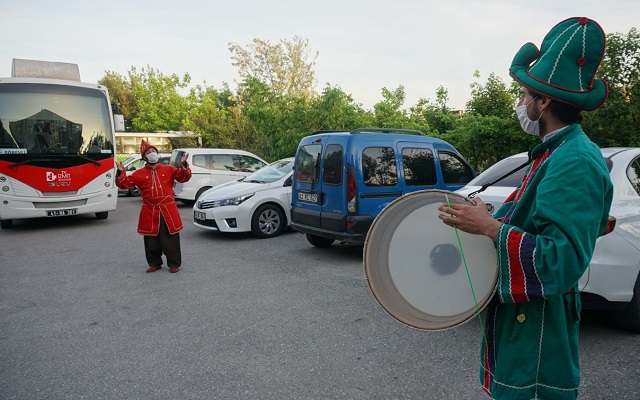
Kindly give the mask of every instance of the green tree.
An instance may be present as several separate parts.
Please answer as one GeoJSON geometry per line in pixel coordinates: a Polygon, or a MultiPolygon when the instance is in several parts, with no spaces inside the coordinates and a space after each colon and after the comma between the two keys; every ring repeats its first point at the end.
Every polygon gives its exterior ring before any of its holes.
{"type": "MultiPolygon", "coordinates": [[[[486,83],[482,84],[475,82],[471,85],[471,99],[467,102],[468,112],[454,121],[450,121],[449,128],[442,134],[442,138],[455,146],[469,161],[480,172],[503,158],[520,152],[529,150],[539,143],[537,138],[525,134],[520,127],[514,109],[518,96],[519,87],[515,83],[508,86],[497,76],[491,72],[486,83]]],[[[476,70],[474,77],[479,79],[480,75],[476,70]]]]}
{"type": "MultiPolygon", "coordinates": [[[[513,89],[508,87],[501,79],[492,72],[484,86],[477,82],[471,83],[471,99],[467,102],[466,106],[469,113],[487,116],[495,116],[503,118],[511,118],[515,116],[514,107],[519,97],[513,93],[513,89]]],[[[480,74],[477,70],[473,73],[475,78],[480,78],[480,74]]]]}
{"type": "Polygon", "coordinates": [[[450,130],[454,128],[459,118],[448,106],[448,90],[442,86],[438,86],[436,93],[436,100],[434,104],[428,99],[420,98],[415,106],[410,108],[411,120],[422,121],[422,124],[428,127],[425,132],[437,137],[440,137],[450,130]]]}
{"type": "Polygon", "coordinates": [[[362,108],[361,104],[355,102],[350,94],[348,94],[338,87],[334,87],[327,85],[319,97],[315,100],[311,106],[312,112],[312,125],[315,125],[317,130],[350,130],[361,127],[375,126],[375,119],[373,113],[362,108]]]}
{"type": "Polygon", "coordinates": [[[524,133],[520,127],[519,122],[514,118],[503,118],[496,116],[486,116],[469,113],[462,116],[456,127],[442,137],[456,147],[478,171],[482,171],[496,162],[504,158],[517,153],[530,150],[540,142],[538,138],[524,133]]]}
{"type": "Polygon", "coordinates": [[[142,132],[148,132],[168,130],[181,130],[186,123],[188,112],[188,99],[179,92],[185,89],[190,82],[190,77],[187,73],[181,78],[174,74],[167,76],[155,69],[148,67],[143,69],[138,73],[134,66],[129,73],[131,84],[136,101],[138,112],[136,116],[131,119],[134,130],[142,132]]]}
{"type": "Polygon", "coordinates": [[[598,75],[607,81],[609,85],[609,97],[604,106],[596,112],[584,114],[583,128],[593,141],[602,147],[623,146],[640,146],[640,33],[633,27],[627,34],[613,33],[607,35],[607,48],[598,75]]]}
{"type": "Polygon", "coordinates": [[[315,97],[315,75],[314,66],[319,52],[311,53],[308,41],[296,36],[291,40],[282,40],[276,44],[272,44],[268,41],[256,38],[250,44],[245,47],[233,42],[229,43],[229,49],[232,54],[232,65],[238,67],[238,73],[242,80],[256,79],[265,83],[272,89],[275,94],[282,96],[300,97],[309,99],[315,97]]]}
{"type": "Polygon", "coordinates": [[[423,132],[428,131],[428,127],[424,120],[421,116],[413,114],[402,108],[406,97],[404,85],[401,85],[392,91],[383,86],[381,93],[384,99],[373,106],[374,114],[375,127],[386,128],[394,128],[418,130],[423,132]]]}
{"type": "Polygon", "coordinates": [[[392,91],[383,86],[381,93],[383,98],[384,99],[373,106],[377,127],[400,128],[407,122],[407,117],[405,112],[402,108],[406,97],[404,86],[401,85],[392,91]]]}
{"type": "Polygon", "coordinates": [[[189,117],[185,123],[185,129],[191,131],[198,133],[202,136],[204,147],[228,147],[233,141],[233,137],[229,125],[227,108],[233,105],[225,107],[222,104],[221,94],[214,87],[203,87],[198,85],[190,91],[189,100],[189,117]]]}
{"type": "Polygon", "coordinates": [[[131,131],[133,129],[132,120],[138,114],[137,105],[130,81],[121,75],[111,71],[107,71],[104,77],[98,81],[98,83],[108,88],[111,104],[115,108],[114,112],[117,113],[122,114],[125,121],[125,130],[131,131]]]}

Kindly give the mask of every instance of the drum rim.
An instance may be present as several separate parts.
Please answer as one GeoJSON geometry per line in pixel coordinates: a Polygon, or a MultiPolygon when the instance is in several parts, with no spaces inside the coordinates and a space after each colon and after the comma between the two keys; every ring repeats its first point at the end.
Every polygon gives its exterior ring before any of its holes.
{"type": "Polygon", "coordinates": [[[408,213],[420,207],[409,207],[418,202],[427,194],[431,197],[435,194],[449,199],[450,203],[474,205],[469,199],[453,192],[436,189],[432,190],[421,190],[410,193],[396,199],[387,205],[377,216],[371,226],[364,242],[363,255],[363,264],[365,276],[365,280],[375,299],[384,310],[395,319],[403,324],[416,329],[430,331],[441,331],[460,326],[471,320],[486,308],[494,296],[497,289],[498,270],[496,261],[495,266],[495,271],[491,290],[479,300],[476,307],[450,317],[443,317],[428,314],[418,309],[408,302],[392,282],[388,266],[386,271],[380,271],[379,257],[380,253],[388,255],[389,241],[382,239],[375,250],[372,245],[374,234],[389,237],[396,231],[390,232],[389,228],[379,232],[376,228],[385,224],[389,214],[399,207],[398,203],[408,203],[403,211],[408,213]]]}

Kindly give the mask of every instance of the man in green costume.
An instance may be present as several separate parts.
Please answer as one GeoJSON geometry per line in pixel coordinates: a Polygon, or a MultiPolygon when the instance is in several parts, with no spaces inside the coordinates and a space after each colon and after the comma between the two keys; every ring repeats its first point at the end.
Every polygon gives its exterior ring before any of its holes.
{"type": "Polygon", "coordinates": [[[484,391],[493,399],[576,399],[580,382],[578,339],[581,306],[577,283],[589,264],[597,239],[606,229],[613,190],[607,167],[599,149],[585,134],[579,125],[582,111],[594,111],[605,103],[608,92],[607,83],[594,77],[605,52],[605,35],[601,27],[592,19],[575,17],[559,22],[544,38],[540,50],[532,43],[525,44],[514,57],[509,74],[522,85],[522,96],[516,108],[523,131],[540,137],[542,142],[531,153],[532,162],[520,186],[491,217],[487,212],[480,198],[473,199],[477,206],[459,205],[440,205],[441,218],[445,224],[469,233],[486,235],[495,241],[498,258],[497,298],[488,306],[481,355],[480,380],[484,391]]]}

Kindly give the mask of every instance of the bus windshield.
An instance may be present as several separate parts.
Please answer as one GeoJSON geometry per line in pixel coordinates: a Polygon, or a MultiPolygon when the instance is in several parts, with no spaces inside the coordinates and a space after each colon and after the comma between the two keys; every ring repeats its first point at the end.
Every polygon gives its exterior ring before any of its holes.
{"type": "Polygon", "coordinates": [[[102,91],[83,87],[42,84],[6,83],[0,85],[0,160],[16,162],[36,158],[75,156],[97,160],[113,157],[114,149],[108,100],[102,91]]]}

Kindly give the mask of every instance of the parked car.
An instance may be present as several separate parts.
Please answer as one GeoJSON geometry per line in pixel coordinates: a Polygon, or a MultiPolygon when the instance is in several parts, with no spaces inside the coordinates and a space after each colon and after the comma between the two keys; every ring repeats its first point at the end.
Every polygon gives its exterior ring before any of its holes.
{"type": "Polygon", "coordinates": [[[289,224],[290,219],[292,174],[294,158],[285,158],[270,164],[242,179],[225,183],[208,190],[200,196],[193,207],[194,225],[205,229],[216,230],[223,232],[250,232],[258,238],[271,238],[279,235],[289,224]]]}
{"type": "MultiPolygon", "coordinates": [[[[579,282],[584,309],[610,309],[614,321],[619,327],[640,332],[640,148],[603,148],[602,152],[609,169],[614,188],[613,200],[610,212],[610,221],[607,232],[597,240],[595,251],[589,267],[579,282]]],[[[466,196],[527,160],[527,153],[520,153],[499,162],[479,175],[466,186],[456,192],[466,196]]],[[[506,180],[488,188],[477,196],[497,209],[503,202],[518,186],[526,171],[524,169],[513,176],[513,180],[506,180]]]]}
{"type": "Polygon", "coordinates": [[[374,219],[386,205],[404,194],[419,190],[434,189],[457,190],[476,176],[476,172],[456,149],[445,141],[427,136],[423,132],[400,129],[361,128],[353,131],[334,132],[320,131],[304,138],[299,143],[295,160],[293,186],[293,201],[291,215],[291,227],[295,230],[305,233],[308,241],[316,247],[328,247],[336,240],[353,243],[363,243],[374,219]]]}
{"type": "Polygon", "coordinates": [[[265,160],[254,154],[247,151],[233,149],[201,148],[182,148],[172,150],[170,165],[178,167],[183,154],[188,153],[187,162],[191,165],[192,177],[188,182],[182,183],[176,182],[174,186],[175,198],[187,204],[192,204],[206,191],[217,185],[243,178],[268,164],[265,160]]]}
{"type": "Polygon", "coordinates": [[[528,152],[522,152],[503,159],[494,164],[478,175],[462,188],[455,192],[466,196],[479,190],[485,185],[489,185],[509,172],[521,167],[510,175],[502,179],[490,186],[485,190],[478,194],[487,205],[490,211],[496,210],[502,205],[504,201],[520,184],[527,170],[528,152]]]}
{"type": "MultiPolygon", "coordinates": [[[[124,168],[128,176],[130,175],[135,171],[145,166],[145,161],[141,159],[141,155],[137,154],[129,157],[122,162],[124,168]]],[[[133,188],[127,189],[119,189],[118,193],[130,196],[139,197],[141,193],[140,189],[136,186],[131,187],[133,188]]],[[[166,165],[169,163],[170,157],[171,154],[165,153],[159,153],[159,163],[166,165]]]]}

